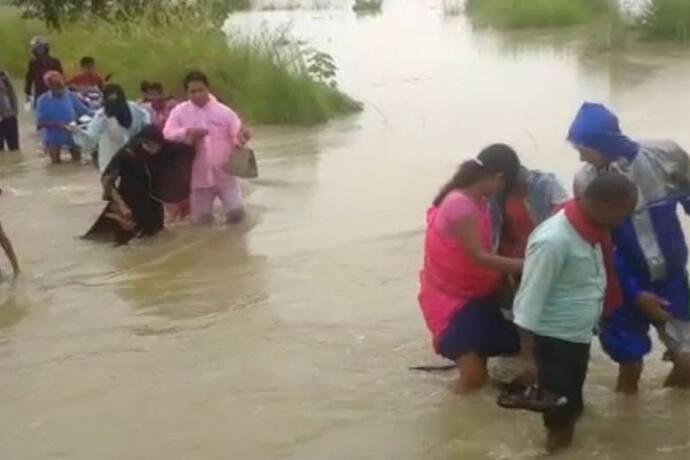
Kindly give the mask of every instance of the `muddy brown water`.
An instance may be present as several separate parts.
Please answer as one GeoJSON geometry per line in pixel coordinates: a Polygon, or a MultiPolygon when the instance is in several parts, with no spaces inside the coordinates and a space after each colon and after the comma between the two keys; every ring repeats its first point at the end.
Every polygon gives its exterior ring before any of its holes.
{"type": "MultiPolygon", "coordinates": [[[[233,18],[233,26],[250,32],[292,21],[292,32],[336,56],[342,88],[367,104],[364,114],[312,128],[255,128],[262,178],[245,186],[250,219],[242,228],[178,226],[156,239],[119,250],[77,239],[101,208],[96,175],[87,167],[50,168],[33,150],[33,137],[25,138],[26,153],[1,157],[2,219],[22,259],[25,274],[15,286],[0,285],[0,459],[410,459],[538,459],[542,436],[539,417],[497,409],[491,388],[475,398],[461,398],[449,392],[454,376],[410,373],[407,366],[440,362],[433,354],[415,301],[425,207],[456,164],[492,141],[514,144],[527,165],[553,171],[569,183],[579,161],[564,139],[568,124],[582,99],[605,101],[619,111],[626,131],[641,138],[672,137],[689,147],[690,51],[668,45],[630,44],[623,52],[607,52],[603,29],[509,34],[474,28],[462,17],[444,17],[441,5],[423,0],[387,0],[381,14],[357,17],[346,4],[295,11],[254,12],[233,18]]],[[[667,368],[656,351],[649,359],[641,395],[635,399],[613,395],[615,369],[595,344],[587,390],[587,409],[573,448],[562,459],[690,459],[690,395],[660,389],[667,368]]]]}

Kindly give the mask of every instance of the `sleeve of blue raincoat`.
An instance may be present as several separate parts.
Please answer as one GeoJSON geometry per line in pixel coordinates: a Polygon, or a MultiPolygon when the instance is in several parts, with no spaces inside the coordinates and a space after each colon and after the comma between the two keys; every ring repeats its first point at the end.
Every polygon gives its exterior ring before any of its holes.
{"type": "Polygon", "coordinates": [[[640,293],[640,289],[636,280],[627,267],[627,266],[618,253],[614,253],[614,264],[623,295],[623,300],[624,306],[634,306],[640,293]]]}

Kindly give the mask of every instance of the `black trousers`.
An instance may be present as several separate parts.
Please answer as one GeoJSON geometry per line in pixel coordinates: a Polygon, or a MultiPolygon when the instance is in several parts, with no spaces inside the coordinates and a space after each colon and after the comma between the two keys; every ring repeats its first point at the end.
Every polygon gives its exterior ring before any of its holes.
{"type": "Polygon", "coordinates": [[[540,387],[554,394],[567,397],[567,404],[560,408],[545,414],[543,418],[545,426],[551,431],[559,431],[574,425],[584,409],[583,388],[587,375],[590,353],[590,345],[570,342],[548,337],[535,336],[535,357],[538,373],[538,382],[540,387]]]}
{"type": "Polygon", "coordinates": [[[6,149],[10,151],[15,151],[19,150],[19,136],[18,121],[16,117],[9,117],[1,119],[0,123],[0,152],[6,149]]]}

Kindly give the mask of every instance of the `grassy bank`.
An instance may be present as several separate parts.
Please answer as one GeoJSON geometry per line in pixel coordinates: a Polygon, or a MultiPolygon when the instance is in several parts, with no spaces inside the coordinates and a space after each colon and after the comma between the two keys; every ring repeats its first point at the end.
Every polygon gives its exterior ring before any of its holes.
{"type": "Polygon", "coordinates": [[[648,0],[641,19],[641,27],[646,37],[653,39],[675,40],[677,41],[690,42],[690,0],[648,0]]]}
{"type": "MultiPolygon", "coordinates": [[[[163,20],[141,17],[131,19],[125,23],[111,23],[100,20],[93,20],[69,24],[59,33],[46,33],[50,40],[55,54],[63,60],[68,74],[76,69],[76,64],[83,55],[96,56],[102,73],[113,73],[113,80],[123,85],[131,98],[137,97],[139,84],[142,79],[162,81],[171,92],[182,93],[181,79],[189,69],[200,69],[207,73],[218,97],[232,105],[248,120],[259,123],[278,124],[304,124],[322,122],[337,116],[358,110],[359,106],[347,96],[314,78],[309,71],[309,51],[298,45],[292,45],[283,37],[232,38],[228,41],[227,36],[210,26],[199,17],[168,17],[163,20]]],[[[7,68],[16,76],[23,72],[27,62],[27,44],[32,35],[45,32],[39,22],[20,19],[18,11],[8,8],[0,8],[0,66],[7,68]]]]}
{"type": "Polygon", "coordinates": [[[466,0],[466,10],[469,15],[480,22],[500,28],[513,29],[561,27],[585,23],[599,16],[608,10],[606,0],[466,0]]]}

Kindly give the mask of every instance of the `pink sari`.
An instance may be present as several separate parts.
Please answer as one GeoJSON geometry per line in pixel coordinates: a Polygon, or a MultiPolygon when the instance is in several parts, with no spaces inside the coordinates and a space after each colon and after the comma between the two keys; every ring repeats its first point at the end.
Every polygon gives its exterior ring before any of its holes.
{"type": "Polygon", "coordinates": [[[452,318],[458,312],[472,299],[487,297],[498,291],[503,276],[498,272],[478,267],[473,263],[458,240],[453,237],[453,228],[459,218],[474,215],[479,225],[480,236],[485,250],[491,251],[491,222],[488,206],[485,202],[477,203],[459,192],[450,192],[439,208],[433,207],[427,211],[427,228],[426,232],[424,265],[420,275],[420,292],[418,298],[426,323],[432,335],[435,348],[452,318]]]}

